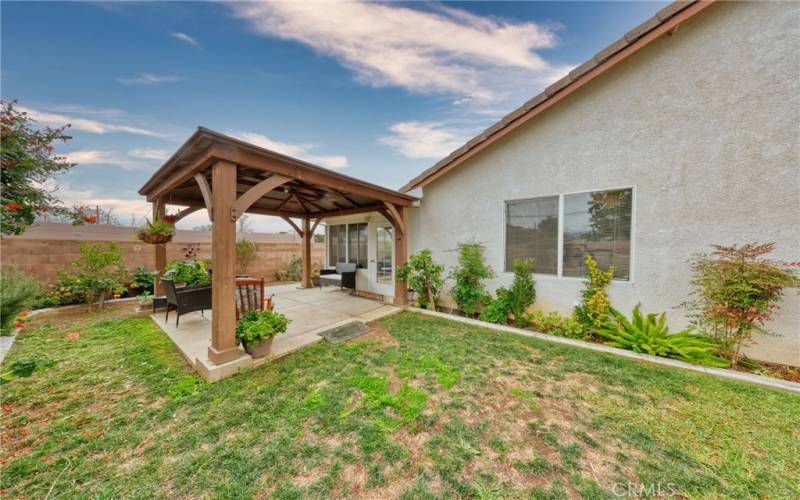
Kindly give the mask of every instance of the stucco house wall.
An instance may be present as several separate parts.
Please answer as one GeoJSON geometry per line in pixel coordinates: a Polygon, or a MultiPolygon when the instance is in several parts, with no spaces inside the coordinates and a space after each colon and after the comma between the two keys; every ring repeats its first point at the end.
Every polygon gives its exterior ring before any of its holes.
{"type": "MultiPolygon", "coordinates": [[[[633,276],[630,282],[615,281],[609,289],[613,305],[628,314],[638,301],[646,311],[666,311],[670,326],[680,328],[687,324],[686,312],[677,306],[689,298],[691,273],[687,261],[695,252],[710,251],[710,245],[774,241],[777,245],[773,257],[797,262],[800,256],[800,4],[772,2],[715,4],[683,24],[673,36],[664,36],[486,150],[424,188],[421,206],[411,211],[410,252],[430,247],[437,260],[449,266],[455,265],[457,242],[476,240],[487,244],[487,262],[499,273],[490,288],[509,285],[513,275],[504,272],[504,201],[590,190],[634,186],[634,225],[633,276]]],[[[777,319],[770,325],[781,337],[761,337],[747,352],[754,358],[800,366],[800,299],[795,291],[789,291],[777,319]]],[[[581,279],[537,275],[537,308],[569,313],[579,298],[581,279]]]]}

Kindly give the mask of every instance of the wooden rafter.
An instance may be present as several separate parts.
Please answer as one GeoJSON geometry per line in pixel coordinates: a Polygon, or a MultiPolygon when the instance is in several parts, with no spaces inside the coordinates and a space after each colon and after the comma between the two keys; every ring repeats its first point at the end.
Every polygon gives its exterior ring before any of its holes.
{"type": "Polygon", "coordinates": [[[297,226],[295,222],[290,219],[289,217],[282,217],[287,223],[291,225],[298,234],[302,237],[303,237],[303,231],[301,228],[297,226]]]}
{"type": "Polygon", "coordinates": [[[231,209],[231,217],[234,222],[243,214],[259,199],[267,193],[280,186],[288,183],[291,179],[287,177],[279,175],[273,175],[252,187],[235,201],[231,209]]]}
{"type": "Polygon", "coordinates": [[[213,215],[212,192],[211,188],[204,174],[197,173],[194,177],[199,187],[204,200],[205,206],[208,212],[209,220],[213,221],[213,215]]]}

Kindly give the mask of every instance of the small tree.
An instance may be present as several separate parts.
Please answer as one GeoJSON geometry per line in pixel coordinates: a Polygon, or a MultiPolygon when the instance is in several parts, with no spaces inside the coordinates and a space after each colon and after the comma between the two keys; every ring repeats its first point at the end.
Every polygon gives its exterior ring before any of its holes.
{"type": "Polygon", "coordinates": [[[473,316],[478,312],[479,308],[487,302],[487,293],[482,280],[494,278],[495,274],[490,266],[486,265],[484,261],[485,245],[475,242],[457,244],[457,250],[459,254],[458,265],[451,269],[450,278],[456,282],[450,293],[461,310],[468,316],[473,316]]]}
{"type": "Polygon", "coordinates": [[[533,259],[530,258],[526,259],[515,259],[513,263],[514,279],[508,295],[508,305],[517,326],[526,327],[526,322],[524,313],[528,307],[534,303],[536,297],[535,282],[533,275],[533,259]]]}
{"type": "Polygon", "coordinates": [[[4,235],[22,233],[35,221],[36,217],[44,213],[64,212],[53,192],[45,187],[45,183],[57,174],[65,172],[74,166],[63,157],[55,156],[52,144],[56,141],[66,141],[71,138],[63,133],[66,127],[54,129],[36,130],[32,124],[36,123],[26,113],[17,111],[14,107],[15,102],[0,101],[2,108],[0,112],[0,155],[2,159],[2,169],[0,169],[0,231],[4,235]]]}
{"type": "Polygon", "coordinates": [[[71,264],[79,269],[77,276],[86,290],[90,300],[97,301],[97,310],[103,310],[106,299],[113,294],[125,291],[125,284],[129,283],[121,249],[116,243],[110,242],[105,250],[101,244],[89,244],[81,242],[80,247],[81,256],[71,264]]]}
{"type": "Polygon", "coordinates": [[[257,245],[254,241],[243,239],[236,242],[236,254],[239,271],[243,274],[247,272],[249,266],[253,264],[257,260],[258,254],[258,249],[257,245]]]}
{"type": "Polygon", "coordinates": [[[424,249],[410,257],[408,262],[399,268],[397,272],[400,280],[405,281],[408,285],[416,294],[415,298],[418,306],[422,308],[429,308],[435,311],[437,301],[443,287],[443,281],[442,274],[444,270],[444,266],[435,262],[429,249],[424,249]]]}
{"type": "Polygon", "coordinates": [[[695,311],[693,323],[714,337],[735,366],[740,359],[741,348],[750,343],[753,331],[770,334],[765,325],[779,309],[779,302],[786,288],[800,286],[800,277],[797,272],[800,262],[786,262],[771,260],[763,257],[774,250],[774,243],[759,244],[753,243],[740,246],[735,245],[729,246],[713,245],[714,253],[696,255],[690,263],[695,276],[692,281],[694,300],[685,305],[695,311]]]}
{"type": "Polygon", "coordinates": [[[615,270],[615,266],[610,266],[607,271],[602,271],[590,254],[584,254],[584,260],[587,270],[584,289],[581,293],[582,299],[581,305],[575,308],[575,319],[584,326],[587,332],[594,334],[603,327],[608,319],[610,310],[610,300],[608,295],[607,288],[611,281],[615,270]]]}

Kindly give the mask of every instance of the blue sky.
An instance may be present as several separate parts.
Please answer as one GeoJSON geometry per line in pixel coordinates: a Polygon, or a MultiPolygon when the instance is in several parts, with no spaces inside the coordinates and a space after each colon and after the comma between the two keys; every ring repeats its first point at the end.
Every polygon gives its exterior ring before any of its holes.
{"type": "MultiPolygon", "coordinates": [[[[2,2],[2,99],[15,99],[44,125],[71,123],[73,140],[59,150],[79,165],[57,180],[63,201],[111,206],[124,224],[149,210],[136,191],[174,150],[200,125],[396,189],[489,125],[663,7],[667,2],[562,2],[340,3],[288,2],[268,4],[222,3],[32,3],[2,2]]],[[[253,217],[253,229],[269,231],[287,228],[278,218],[253,217]]],[[[205,214],[197,213],[180,224],[186,228],[206,223],[205,214]]]]}

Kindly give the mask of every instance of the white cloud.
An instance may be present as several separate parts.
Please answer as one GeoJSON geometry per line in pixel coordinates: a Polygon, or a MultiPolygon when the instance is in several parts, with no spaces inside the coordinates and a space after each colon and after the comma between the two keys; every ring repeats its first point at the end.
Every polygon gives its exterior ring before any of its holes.
{"type": "Polygon", "coordinates": [[[470,134],[462,129],[448,126],[441,122],[430,122],[410,121],[393,124],[389,129],[393,134],[380,138],[380,142],[388,145],[408,157],[417,159],[424,158],[442,158],[459,147],[469,138],[470,134]]]}
{"type": "Polygon", "coordinates": [[[41,123],[58,127],[71,123],[71,129],[97,134],[118,133],[127,133],[137,135],[156,137],[161,135],[150,130],[125,124],[113,123],[92,119],[82,118],[28,108],[23,106],[15,106],[18,110],[28,113],[31,118],[41,123]]]}
{"type": "Polygon", "coordinates": [[[324,54],[334,56],[355,72],[359,80],[372,85],[394,85],[420,92],[443,92],[484,101],[502,99],[522,85],[530,89],[544,78],[549,80],[555,66],[542,58],[535,50],[554,47],[556,40],[551,28],[532,22],[514,22],[478,16],[460,9],[438,6],[423,11],[393,4],[346,1],[340,2],[229,3],[235,15],[246,20],[259,33],[303,43],[324,54]]]}
{"type": "Polygon", "coordinates": [[[308,151],[317,147],[312,144],[293,144],[277,141],[269,138],[261,134],[250,132],[234,132],[230,134],[242,140],[263,148],[294,157],[332,169],[339,169],[348,167],[348,160],[346,156],[340,155],[318,155],[308,151]]]}
{"type": "Polygon", "coordinates": [[[146,160],[154,160],[163,161],[169,158],[172,153],[168,150],[152,148],[136,148],[128,151],[128,156],[135,158],[146,160]]]}
{"type": "Polygon", "coordinates": [[[199,42],[194,38],[187,34],[182,32],[173,32],[172,36],[177,39],[187,43],[193,46],[198,46],[199,42]]]}
{"type": "Polygon", "coordinates": [[[126,85],[152,85],[164,83],[173,83],[181,80],[180,77],[172,75],[161,75],[149,73],[143,73],[138,76],[127,78],[117,78],[116,82],[126,85]]]}
{"type": "Polygon", "coordinates": [[[147,171],[151,172],[155,170],[157,166],[151,161],[146,163],[142,158],[131,155],[124,155],[112,150],[78,150],[69,152],[63,154],[68,162],[79,165],[104,165],[117,167],[123,170],[134,171],[147,171]]]}

